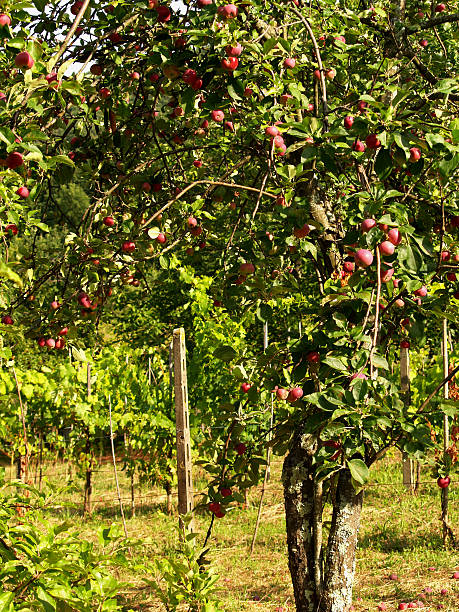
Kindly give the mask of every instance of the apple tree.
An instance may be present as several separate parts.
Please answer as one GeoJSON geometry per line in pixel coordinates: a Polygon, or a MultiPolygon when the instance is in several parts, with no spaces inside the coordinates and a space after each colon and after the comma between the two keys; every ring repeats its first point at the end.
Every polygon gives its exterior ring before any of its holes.
{"type": "MultiPolygon", "coordinates": [[[[457,12],[452,4],[324,2],[317,6],[298,1],[228,4],[206,0],[180,4],[118,1],[105,5],[88,1],[72,3],[36,1],[16,4],[4,15],[0,123],[2,170],[2,240],[4,358],[15,354],[15,334],[22,334],[43,351],[64,348],[69,328],[75,329],[69,341],[77,347],[91,327],[109,317],[111,297],[132,287],[147,286],[150,269],[174,270],[185,255],[193,260],[196,271],[212,278],[208,291],[234,321],[257,311],[268,318],[270,303],[288,295],[305,325],[286,342],[274,335],[269,350],[248,355],[226,342],[215,348],[215,358],[229,364],[238,380],[250,371],[246,399],[229,398],[220,417],[229,426],[216,459],[222,468],[212,483],[212,495],[231,499],[221,487],[229,476],[236,486],[259,462],[258,449],[243,442],[244,413],[277,397],[272,443],[275,451],[286,455],[283,472],[289,563],[298,611],[342,612],[350,609],[359,523],[368,469],[392,447],[423,454],[432,446],[426,411],[442,414],[441,403],[420,404],[415,420],[391,375],[388,360],[400,342],[422,343],[427,328],[437,328],[444,317],[457,324],[458,227],[457,174],[459,156],[457,12]],[[62,214],[55,204],[62,188],[74,180],[84,186],[88,204],[62,240],[38,240],[62,214]],[[333,508],[330,530],[325,538],[322,517],[327,501],[333,508]]],[[[212,498],[210,509],[216,517],[224,517],[223,503],[212,498]]]]}

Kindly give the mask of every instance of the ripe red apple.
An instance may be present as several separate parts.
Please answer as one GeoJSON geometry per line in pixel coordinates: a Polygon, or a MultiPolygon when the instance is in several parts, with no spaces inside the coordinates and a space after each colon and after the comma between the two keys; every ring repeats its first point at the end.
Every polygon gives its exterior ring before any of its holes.
{"type": "Polygon", "coordinates": [[[16,152],[10,152],[6,159],[6,166],[10,169],[15,169],[23,165],[23,157],[20,153],[16,152]]]}
{"type": "Polygon", "coordinates": [[[190,233],[195,237],[200,236],[203,230],[204,229],[200,226],[195,226],[197,227],[191,227],[190,229],[190,233]]]}
{"type": "Polygon", "coordinates": [[[22,68],[31,69],[34,65],[34,60],[30,54],[26,51],[23,51],[16,55],[15,60],[15,64],[17,67],[22,68]]]}
{"type": "Polygon", "coordinates": [[[243,48],[241,44],[237,43],[236,45],[232,46],[233,45],[228,45],[225,50],[227,55],[230,57],[238,57],[242,54],[243,48]]]}
{"type": "Polygon", "coordinates": [[[191,216],[187,219],[187,221],[188,227],[191,228],[195,227],[199,224],[198,223],[197,219],[191,216]]]}
{"type": "Polygon", "coordinates": [[[280,135],[280,132],[277,126],[269,126],[265,128],[265,133],[266,135],[271,137],[274,138],[280,135]]]}
{"type": "Polygon", "coordinates": [[[224,112],[221,110],[213,110],[211,113],[212,118],[214,121],[221,122],[224,120],[224,112]]]}
{"type": "Polygon", "coordinates": [[[457,279],[456,274],[452,272],[450,272],[446,274],[446,279],[451,282],[455,282],[457,279]]]}
{"type": "Polygon", "coordinates": [[[1,320],[4,325],[12,325],[15,323],[10,315],[4,315],[1,320]]]}
{"type": "Polygon", "coordinates": [[[41,338],[37,339],[37,342],[40,347],[45,347],[46,345],[46,341],[44,337],[39,337],[41,338]]]}
{"type": "Polygon", "coordinates": [[[459,572],[457,571],[453,573],[452,578],[456,580],[459,580],[459,572]]]}
{"type": "Polygon", "coordinates": [[[333,69],[329,69],[325,71],[325,76],[327,80],[332,80],[334,79],[336,75],[336,71],[333,69]]]}
{"type": "Polygon", "coordinates": [[[445,476],[447,477],[440,477],[437,479],[437,483],[438,487],[442,489],[446,489],[449,485],[451,481],[449,476],[445,476]]]}
{"type": "Polygon", "coordinates": [[[303,226],[299,228],[295,228],[293,231],[294,236],[300,239],[305,237],[309,234],[310,230],[309,226],[308,224],[304,224],[303,226]]]}
{"type": "Polygon", "coordinates": [[[63,327],[58,333],[59,336],[64,336],[68,334],[69,330],[69,328],[67,327],[63,327]]]}
{"type": "Polygon", "coordinates": [[[421,152],[419,148],[415,147],[411,147],[409,151],[410,151],[410,156],[409,161],[412,162],[417,162],[421,157],[421,152]]]}
{"type": "Polygon", "coordinates": [[[171,17],[171,13],[168,7],[164,5],[160,5],[156,7],[157,15],[158,22],[163,23],[170,21],[171,17]]]}
{"type": "Polygon", "coordinates": [[[440,13],[446,10],[446,5],[442,3],[438,4],[437,4],[435,8],[435,11],[440,13]]]}
{"type": "Polygon", "coordinates": [[[368,104],[366,101],[360,100],[357,105],[357,107],[360,112],[364,112],[368,105],[368,104]]]}
{"type": "Polygon", "coordinates": [[[401,243],[402,237],[401,233],[400,232],[397,228],[393,228],[391,229],[390,229],[387,236],[389,241],[394,245],[397,246],[401,243]]]}
{"type": "Polygon", "coordinates": [[[230,72],[234,71],[238,67],[238,63],[239,61],[237,57],[226,57],[228,58],[223,58],[221,61],[221,67],[225,70],[230,72]]]}
{"type": "Polygon", "coordinates": [[[62,338],[58,338],[55,342],[55,348],[58,349],[63,349],[65,346],[65,340],[62,338]]]}
{"type": "Polygon", "coordinates": [[[103,99],[106,99],[110,97],[111,94],[109,89],[105,87],[104,87],[99,90],[100,97],[103,99]]]}
{"type": "Polygon", "coordinates": [[[408,603],[399,603],[398,610],[404,610],[408,609],[408,603]]]}
{"type": "Polygon", "coordinates": [[[78,14],[82,7],[84,3],[83,1],[79,0],[78,0],[71,6],[70,11],[74,16],[78,15],[78,14]]]}
{"type": "Polygon", "coordinates": [[[379,250],[382,255],[391,255],[395,252],[395,247],[393,243],[388,241],[384,241],[378,246],[379,250]]]}
{"type": "Polygon", "coordinates": [[[198,8],[203,8],[203,7],[211,5],[213,2],[213,0],[197,0],[197,4],[198,8]]]}
{"type": "Polygon", "coordinates": [[[296,60],[293,58],[286,58],[283,63],[285,69],[292,69],[294,68],[296,64],[296,60]]]}
{"type": "Polygon", "coordinates": [[[135,249],[136,247],[134,242],[132,241],[125,241],[124,243],[123,241],[122,248],[123,252],[128,253],[132,253],[135,249]]]}
{"type": "Polygon", "coordinates": [[[48,338],[45,343],[47,347],[51,349],[55,348],[55,344],[56,344],[55,340],[52,338],[48,338]]]}
{"type": "Polygon", "coordinates": [[[366,144],[369,149],[376,149],[380,147],[381,143],[376,134],[369,134],[366,138],[366,144]]]}
{"type": "Polygon", "coordinates": [[[306,356],[306,360],[310,363],[319,363],[320,361],[320,354],[316,351],[309,351],[306,356]]]}
{"type": "Polygon", "coordinates": [[[221,507],[219,503],[217,502],[210,502],[208,505],[209,510],[214,513],[219,512],[221,509],[221,507]]]}
{"type": "Polygon", "coordinates": [[[402,340],[400,343],[400,347],[406,349],[410,348],[410,342],[407,340],[402,340]]]}
{"type": "Polygon", "coordinates": [[[6,26],[10,26],[11,22],[11,18],[6,14],[2,13],[1,15],[0,13],[0,26],[2,27],[6,26]]]}
{"type": "Polygon", "coordinates": [[[320,80],[321,78],[321,71],[319,69],[315,69],[317,70],[314,70],[313,75],[316,80],[320,80]]]}
{"type": "Polygon", "coordinates": [[[287,389],[281,388],[277,388],[276,391],[276,397],[281,400],[285,400],[288,398],[289,392],[287,389]]]}
{"type": "Polygon", "coordinates": [[[247,448],[245,444],[243,443],[238,443],[235,445],[235,449],[238,455],[242,455],[246,452],[247,448]]]}
{"type": "Polygon", "coordinates": [[[371,265],[373,261],[373,256],[371,252],[369,250],[365,249],[359,249],[355,254],[354,256],[357,266],[365,268],[371,265]]]}
{"type": "Polygon", "coordinates": [[[426,297],[428,292],[426,286],[422,286],[422,287],[414,291],[414,295],[418,297],[426,297]]]}
{"type": "Polygon", "coordinates": [[[16,192],[21,198],[26,199],[29,197],[30,193],[26,186],[21,186],[16,192]]]}
{"type": "Polygon", "coordinates": [[[226,4],[228,5],[219,6],[217,10],[218,14],[222,16],[225,19],[232,19],[237,17],[238,13],[238,8],[233,4],[226,4]]]}
{"type": "Polygon", "coordinates": [[[354,151],[359,152],[364,152],[366,149],[366,144],[363,142],[359,140],[356,140],[353,144],[353,146],[352,147],[354,151]]]}
{"type": "Polygon", "coordinates": [[[449,261],[451,256],[451,253],[448,251],[442,251],[441,254],[441,260],[444,261],[449,261]]]}
{"type": "Polygon", "coordinates": [[[352,116],[346,116],[344,119],[344,127],[347,129],[351,129],[353,125],[354,121],[354,117],[352,116]]]}
{"type": "Polygon", "coordinates": [[[156,241],[161,244],[162,244],[166,243],[167,239],[166,235],[164,233],[160,232],[156,238],[156,241]]]}
{"type": "Polygon", "coordinates": [[[60,307],[61,306],[59,302],[55,300],[53,300],[50,305],[50,308],[53,310],[58,310],[60,307]]]}
{"type": "Polygon", "coordinates": [[[295,387],[290,390],[288,395],[288,399],[290,402],[294,402],[301,398],[303,395],[303,391],[301,387],[295,387]]]}
{"type": "Polygon", "coordinates": [[[202,160],[194,160],[193,163],[194,167],[198,168],[202,167],[203,163],[202,160]]]}
{"type": "Polygon", "coordinates": [[[419,45],[424,48],[426,48],[428,45],[428,41],[425,39],[423,39],[419,41],[419,45]]]}
{"type": "Polygon", "coordinates": [[[244,393],[248,393],[252,385],[251,384],[247,382],[243,382],[241,385],[241,389],[244,393]]]}
{"type": "Polygon", "coordinates": [[[374,219],[368,218],[370,219],[365,219],[361,224],[361,229],[362,233],[368,232],[371,229],[376,226],[376,222],[374,219]]]}
{"type": "Polygon", "coordinates": [[[103,218],[103,224],[108,227],[113,227],[115,224],[115,219],[111,216],[107,216],[103,218]]]}
{"type": "Polygon", "coordinates": [[[248,262],[245,262],[240,265],[239,269],[239,273],[242,275],[246,276],[255,272],[255,267],[252,263],[248,262]]]}
{"type": "Polygon", "coordinates": [[[96,76],[100,76],[102,73],[102,66],[97,64],[93,64],[92,66],[91,64],[90,70],[91,74],[95,75],[96,76]]]}
{"type": "Polygon", "coordinates": [[[386,283],[391,279],[394,273],[394,269],[393,268],[390,268],[386,269],[381,269],[380,278],[381,276],[381,282],[386,283]]]}
{"type": "Polygon", "coordinates": [[[355,269],[355,263],[351,261],[344,261],[343,266],[344,271],[347,273],[352,273],[355,269]]]}

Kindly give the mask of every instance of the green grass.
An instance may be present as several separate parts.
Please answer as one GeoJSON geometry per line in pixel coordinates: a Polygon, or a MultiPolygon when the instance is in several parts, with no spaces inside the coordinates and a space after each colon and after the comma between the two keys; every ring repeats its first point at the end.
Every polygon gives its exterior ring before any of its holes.
{"type": "MultiPolygon", "coordinates": [[[[426,595],[425,610],[436,610],[440,603],[447,612],[459,611],[459,581],[450,579],[452,572],[459,569],[459,552],[442,548],[439,490],[426,469],[422,471],[420,491],[415,495],[406,492],[402,484],[400,458],[394,457],[384,460],[373,470],[371,484],[366,490],[358,550],[354,603],[356,612],[377,610],[378,603],[385,602],[388,610],[396,610],[398,602],[417,600],[425,587],[432,587],[433,593],[426,595]],[[388,580],[391,573],[398,574],[398,580],[388,580]],[[448,594],[441,596],[440,589],[447,589],[448,594]]],[[[267,611],[294,610],[287,560],[282,490],[280,481],[281,461],[276,459],[272,471],[254,555],[250,556],[249,550],[258,508],[259,490],[251,490],[249,508],[237,507],[223,519],[216,520],[211,540],[211,558],[220,576],[218,583],[220,601],[227,612],[248,610],[267,611]]],[[[136,559],[148,561],[175,553],[177,546],[176,517],[165,514],[165,497],[159,489],[137,503],[136,517],[131,516],[128,482],[123,472],[120,477],[129,537],[143,541],[142,547],[132,550],[136,559]]],[[[95,476],[93,515],[86,519],[81,516],[81,491],[61,500],[64,507],[49,512],[52,520],[71,519],[82,538],[95,539],[96,528],[120,519],[111,467],[108,461],[95,476]]],[[[137,610],[161,610],[161,606],[143,584],[140,576],[120,568],[118,577],[131,583],[124,594],[131,608],[137,610]]],[[[450,522],[459,532],[459,487],[454,481],[450,487],[450,522]]],[[[196,517],[195,524],[202,543],[210,520],[209,515],[201,514],[196,517]]],[[[53,467],[47,466],[51,481],[62,482],[63,474],[53,474],[53,467]]],[[[63,471],[62,465],[54,469],[63,471]]]]}

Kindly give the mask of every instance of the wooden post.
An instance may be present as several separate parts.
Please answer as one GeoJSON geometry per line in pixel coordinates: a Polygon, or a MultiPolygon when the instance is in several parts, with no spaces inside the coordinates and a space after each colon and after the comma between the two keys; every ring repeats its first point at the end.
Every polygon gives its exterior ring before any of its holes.
{"type": "MultiPolygon", "coordinates": [[[[90,458],[91,450],[90,430],[88,426],[86,429],[86,439],[85,452],[88,463],[86,473],[84,496],[84,514],[91,514],[92,509],[91,505],[92,485],[92,462],[90,458]]],[[[87,362],[87,397],[89,402],[91,392],[91,366],[89,362],[87,362]]]]}
{"type": "MultiPolygon", "coordinates": [[[[178,495],[178,510],[180,516],[193,511],[193,495],[192,472],[189,423],[187,378],[186,361],[185,332],[183,328],[178,328],[173,331],[173,356],[174,378],[174,392],[176,419],[177,463],[178,495]]],[[[192,522],[189,529],[193,530],[192,522]]],[[[181,518],[179,524],[183,524],[181,518]]]]}
{"type": "MultiPolygon", "coordinates": [[[[454,537],[449,526],[448,511],[448,487],[441,490],[441,503],[442,521],[443,543],[446,547],[448,536],[451,532],[453,543],[454,541],[454,537]]],[[[445,379],[449,374],[448,336],[447,320],[446,317],[443,321],[442,355],[443,359],[443,375],[445,379]]],[[[445,414],[443,418],[443,451],[445,455],[449,445],[449,420],[447,415],[445,414]]],[[[449,385],[447,382],[443,388],[444,399],[449,399],[449,385]]]]}
{"type": "Polygon", "coordinates": [[[109,404],[109,414],[110,436],[111,448],[116,488],[117,494],[123,526],[126,539],[128,538],[128,536],[121,494],[119,484],[116,464],[116,460],[114,442],[113,426],[112,421],[111,398],[110,393],[108,398],[109,404]]]}
{"type": "MultiPolygon", "coordinates": [[[[402,395],[405,406],[409,406],[411,401],[410,392],[410,369],[409,348],[400,347],[400,366],[401,388],[402,395]]],[[[402,459],[403,483],[407,490],[414,493],[416,478],[416,469],[415,462],[403,451],[402,459]]]]}

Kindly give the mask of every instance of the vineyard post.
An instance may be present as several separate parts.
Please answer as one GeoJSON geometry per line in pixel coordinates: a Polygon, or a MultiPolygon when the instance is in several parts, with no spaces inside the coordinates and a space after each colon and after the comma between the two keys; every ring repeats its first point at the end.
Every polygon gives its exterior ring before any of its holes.
{"type": "MultiPolygon", "coordinates": [[[[401,390],[404,403],[407,408],[411,402],[410,391],[410,366],[409,347],[400,347],[400,376],[401,390]]],[[[414,493],[415,485],[415,463],[412,459],[408,457],[407,453],[403,452],[402,457],[403,483],[407,490],[414,493]]]]}
{"type": "Polygon", "coordinates": [[[108,397],[109,409],[109,414],[110,436],[111,447],[113,464],[115,481],[117,494],[124,531],[127,540],[128,536],[125,518],[118,477],[114,444],[114,437],[112,419],[111,397],[110,393],[108,397]]]}
{"type": "MultiPolygon", "coordinates": [[[[446,547],[448,536],[450,532],[448,516],[448,487],[441,489],[441,505],[442,521],[443,543],[446,547]]],[[[448,338],[448,330],[446,317],[443,321],[442,355],[443,361],[443,375],[445,379],[448,376],[449,372],[448,338]]],[[[449,422],[448,415],[444,413],[443,422],[443,450],[445,457],[449,444],[449,422]]],[[[447,382],[443,388],[443,395],[445,400],[448,400],[449,396],[449,385],[447,382]]]]}
{"type": "MultiPolygon", "coordinates": [[[[89,425],[86,429],[86,447],[85,445],[86,461],[90,462],[88,464],[87,462],[84,496],[84,514],[91,514],[91,505],[92,483],[92,468],[91,461],[89,460],[91,447],[90,438],[90,432],[89,425]]],[[[90,398],[91,392],[91,366],[89,362],[87,362],[87,395],[88,403],[90,398]]]]}
{"type": "MultiPolygon", "coordinates": [[[[270,478],[271,447],[269,444],[272,436],[273,421],[274,403],[274,395],[271,393],[271,404],[270,425],[267,439],[268,443],[267,454],[267,460],[264,479],[261,492],[257,517],[256,523],[252,539],[250,550],[250,554],[253,554],[258,531],[259,525],[261,520],[262,506],[267,484],[270,478]]],[[[264,341],[263,346],[265,352],[268,347],[268,323],[264,322],[264,341]]]]}
{"type": "MultiPolygon", "coordinates": [[[[173,330],[173,357],[174,379],[174,393],[176,417],[177,466],[178,492],[178,508],[179,516],[189,513],[193,510],[193,495],[192,472],[189,421],[187,380],[185,336],[185,332],[183,328],[173,330]]],[[[193,526],[190,522],[190,530],[193,530],[193,526]]],[[[184,524],[181,517],[180,525],[184,524]]]]}

